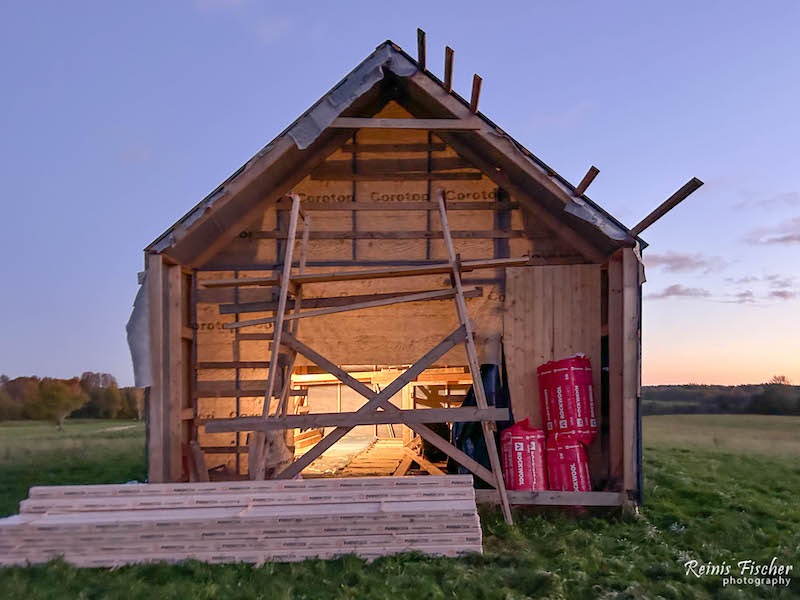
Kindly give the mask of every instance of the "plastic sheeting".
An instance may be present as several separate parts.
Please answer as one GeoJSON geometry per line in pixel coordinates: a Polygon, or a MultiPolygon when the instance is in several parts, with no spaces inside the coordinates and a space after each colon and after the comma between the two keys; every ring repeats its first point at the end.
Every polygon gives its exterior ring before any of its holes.
{"type": "Polygon", "coordinates": [[[134,301],[132,313],[126,326],[127,340],[131,355],[134,373],[134,386],[139,387],[149,387],[152,382],[149,324],[148,290],[146,273],[141,273],[139,278],[141,284],[134,301]]]}

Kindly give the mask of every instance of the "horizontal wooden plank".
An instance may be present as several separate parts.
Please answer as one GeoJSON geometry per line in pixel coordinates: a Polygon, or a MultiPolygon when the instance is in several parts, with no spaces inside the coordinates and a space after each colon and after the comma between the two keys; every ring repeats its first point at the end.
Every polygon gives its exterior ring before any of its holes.
{"type": "Polygon", "coordinates": [[[293,506],[309,505],[305,510],[313,512],[313,506],[319,504],[344,504],[381,502],[438,501],[467,501],[474,498],[473,489],[443,486],[435,489],[424,489],[388,488],[379,490],[371,489],[336,489],[329,491],[311,490],[300,488],[268,491],[218,494],[166,495],[119,497],[50,498],[46,499],[31,498],[20,501],[20,514],[34,513],[50,515],[91,511],[132,511],[171,510],[189,508],[293,506]]]}
{"type": "MultiPolygon", "coordinates": [[[[538,505],[561,506],[618,506],[623,504],[626,500],[625,494],[617,492],[587,492],[547,491],[527,491],[507,490],[509,501],[512,505],[538,505]]],[[[499,501],[495,490],[475,490],[477,503],[495,504],[499,501]]]]}
{"type": "MultiPolygon", "coordinates": [[[[346,296],[310,298],[303,297],[301,306],[305,309],[313,309],[347,305],[362,302],[366,302],[407,295],[403,292],[392,292],[383,294],[370,294],[346,296]]],[[[253,312],[268,312],[277,310],[277,302],[267,301],[269,302],[254,302],[219,304],[219,314],[231,314],[253,312]]],[[[482,297],[484,288],[476,287],[464,292],[466,298],[482,297]]]]}
{"type": "MultiPolygon", "coordinates": [[[[263,397],[266,390],[266,380],[240,380],[238,387],[235,381],[215,380],[210,381],[197,381],[197,390],[193,397],[197,398],[200,397],[204,398],[217,397],[234,397],[238,396],[253,397],[263,397]]],[[[308,394],[307,390],[290,390],[290,396],[305,396],[308,394]]]]}
{"type": "Polygon", "coordinates": [[[337,117],[329,127],[334,128],[341,128],[354,129],[367,128],[390,129],[435,130],[445,130],[449,131],[464,130],[476,130],[482,128],[482,121],[478,118],[456,119],[413,119],[337,117]]]}
{"type": "Polygon", "coordinates": [[[433,143],[429,144],[425,143],[358,143],[356,144],[345,144],[339,149],[343,152],[348,153],[393,153],[414,152],[445,151],[447,147],[446,143],[433,143]]]}
{"type": "MultiPolygon", "coordinates": [[[[341,306],[316,309],[283,315],[284,320],[293,320],[305,318],[379,307],[403,303],[435,300],[439,300],[454,297],[455,289],[445,289],[412,294],[408,294],[390,298],[350,304],[341,306]]],[[[223,324],[223,329],[235,329],[262,324],[274,323],[278,317],[266,317],[246,320],[223,324]]]]}
{"type": "Polygon", "coordinates": [[[509,419],[509,410],[504,408],[496,408],[480,409],[476,407],[462,407],[462,408],[428,409],[412,409],[408,410],[341,413],[321,413],[302,415],[289,415],[284,417],[264,419],[259,417],[247,417],[214,420],[206,422],[206,432],[211,433],[243,431],[264,431],[294,428],[323,427],[351,427],[359,425],[387,424],[437,423],[484,421],[503,421],[509,419]]]}
{"type": "MultiPolygon", "coordinates": [[[[443,239],[443,232],[439,231],[318,231],[312,230],[309,235],[309,239],[424,239],[443,239]]],[[[526,232],[522,230],[505,231],[501,230],[456,230],[451,232],[451,237],[455,239],[497,239],[520,238],[526,237],[526,232]]],[[[287,239],[288,231],[247,231],[247,237],[253,239],[287,239]]]]}
{"type": "Polygon", "coordinates": [[[384,173],[364,174],[331,173],[327,174],[321,174],[311,173],[311,179],[325,181],[397,181],[470,180],[480,180],[483,176],[482,172],[433,172],[429,173],[401,172],[388,172],[384,173]]]}
{"type": "MultiPolygon", "coordinates": [[[[302,204],[303,210],[310,211],[387,211],[438,210],[438,203],[430,202],[404,201],[382,202],[315,202],[307,201],[302,204]]],[[[463,210],[509,210],[519,208],[519,203],[514,201],[460,201],[458,202],[448,202],[447,207],[448,212],[463,210]]],[[[292,204],[282,201],[276,204],[277,210],[290,210],[292,204]]]]}
{"type": "Polygon", "coordinates": [[[366,175],[383,173],[418,171],[443,171],[470,168],[475,168],[470,162],[460,157],[439,157],[429,158],[424,156],[417,158],[397,158],[363,159],[355,161],[355,168],[352,160],[329,160],[316,167],[312,172],[312,176],[323,177],[334,175],[343,175],[355,173],[366,175]]]}
{"type": "Polygon", "coordinates": [[[368,478],[355,480],[342,478],[313,480],[226,481],[214,482],[169,483],[157,484],[150,483],[40,486],[34,486],[29,489],[29,498],[50,498],[65,497],[153,495],[160,494],[231,493],[280,489],[325,489],[338,488],[399,486],[404,487],[435,487],[445,485],[472,487],[473,480],[471,475],[448,475],[447,477],[434,480],[422,478],[405,478],[399,481],[389,481],[379,478],[368,478]]]}
{"type": "MultiPolygon", "coordinates": [[[[342,281],[351,281],[449,273],[452,267],[448,262],[428,265],[405,267],[392,267],[371,270],[294,275],[290,280],[297,284],[305,284],[342,281]]],[[[461,261],[461,271],[466,272],[482,269],[500,268],[527,265],[530,259],[526,257],[475,260],[461,261]]],[[[203,281],[202,284],[205,288],[255,286],[276,286],[280,281],[275,277],[255,277],[250,278],[226,279],[203,281]]]]}

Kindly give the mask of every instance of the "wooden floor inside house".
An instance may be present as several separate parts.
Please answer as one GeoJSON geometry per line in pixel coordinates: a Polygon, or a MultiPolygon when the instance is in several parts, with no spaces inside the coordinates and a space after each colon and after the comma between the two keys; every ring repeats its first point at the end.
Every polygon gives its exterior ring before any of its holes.
{"type": "Polygon", "coordinates": [[[364,439],[357,438],[348,447],[347,443],[337,452],[339,446],[334,446],[328,456],[321,457],[301,472],[301,477],[306,478],[339,477],[410,476],[434,474],[444,474],[446,470],[446,462],[432,462],[420,455],[418,439],[406,444],[402,438],[391,438],[379,437],[353,455],[352,448],[354,444],[364,444],[364,439]]]}

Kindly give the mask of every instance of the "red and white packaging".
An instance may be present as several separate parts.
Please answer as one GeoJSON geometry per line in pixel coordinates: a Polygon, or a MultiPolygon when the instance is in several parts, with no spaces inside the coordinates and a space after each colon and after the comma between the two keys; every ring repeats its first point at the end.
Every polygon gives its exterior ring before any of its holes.
{"type": "Polygon", "coordinates": [[[545,434],[543,430],[530,427],[528,418],[504,430],[501,434],[501,448],[503,476],[506,488],[510,490],[548,490],[545,462],[545,434]]]}
{"type": "Polygon", "coordinates": [[[595,412],[595,407],[591,365],[590,361],[581,354],[558,361],[551,361],[537,368],[540,402],[547,435],[560,434],[574,438],[587,445],[591,443],[597,433],[597,418],[595,412]]]}
{"type": "Polygon", "coordinates": [[[558,434],[547,435],[546,450],[546,457],[549,486],[549,490],[564,491],[591,491],[592,488],[586,453],[583,444],[575,439],[558,434]]]}

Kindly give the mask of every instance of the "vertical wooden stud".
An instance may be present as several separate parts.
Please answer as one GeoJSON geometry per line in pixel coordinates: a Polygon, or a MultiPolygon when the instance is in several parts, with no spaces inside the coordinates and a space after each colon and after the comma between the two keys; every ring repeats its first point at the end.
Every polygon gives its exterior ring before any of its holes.
{"type": "Polygon", "coordinates": [[[418,28],[417,33],[418,62],[420,70],[424,72],[426,69],[426,36],[425,32],[418,28]]]}
{"type": "Polygon", "coordinates": [[[474,114],[478,112],[478,106],[482,82],[482,78],[476,74],[474,74],[473,81],[470,104],[470,111],[474,114]]]}
{"type": "Polygon", "coordinates": [[[444,80],[443,84],[445,89],[449,94],[452,90],[453,63],[454,61],[454,52],[448,45],[445,49],[444,80]]]}

